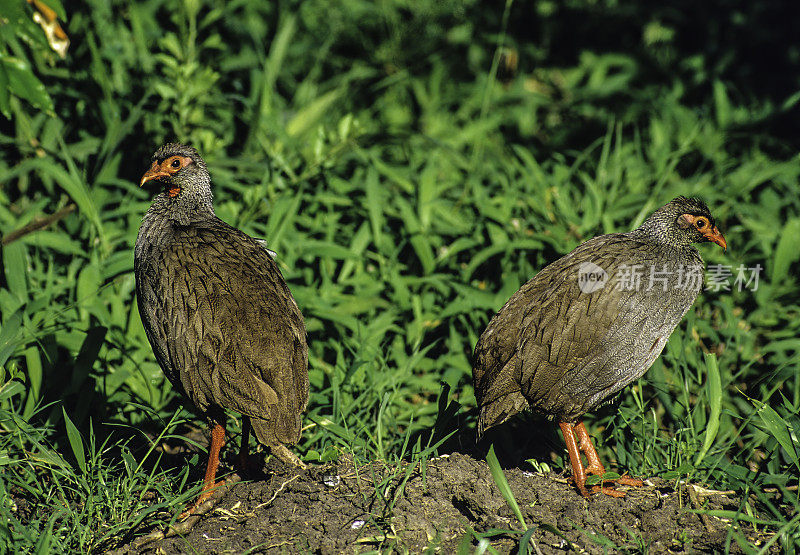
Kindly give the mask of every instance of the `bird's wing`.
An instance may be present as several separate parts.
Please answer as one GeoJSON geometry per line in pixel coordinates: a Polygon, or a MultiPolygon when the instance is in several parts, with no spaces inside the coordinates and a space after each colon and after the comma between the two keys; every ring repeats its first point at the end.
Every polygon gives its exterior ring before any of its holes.
{"type": "MultiPolygon", "coordinates": [[[[514,414],[528,407],[529,403],[525,386],[531,377],[522,375],[523,368],[530,368],[522,356],[531,356],[521,348],[521,340],[533,331],[530,324],[535,321],[545,322],[543,317],[551,311],[561,311],[570,308],[565,300],[580,291],[578,287],[578,269],[583,261],[590,261],[591,253],[603,253],[606,244],[614,242],[615,235],[606,235],[591,239],[544,268],[535,276],[523,285],[505,304],[492,319],[476,345],[474,357],[473,376],[476,397],[480,411],[478,431],[481,435],[484,430],[501,423],[514,414]]],[[[541,326],[539,342],[552,338],[556,330],[541,326]]]]}
{"type": "Polygon", "coordinates": [[[594,358],[602,358],[607,349],[613,347],[609,334],[636,291],[622,288],[619,283],[621,267],[642,262],[637,256],[632,257],[632,244],[620,235],[607,235],[585,243],[537,275],[527,297],[516,348],[519,352],[519,371],[523,394],[534,409],[549,415],[558,415],[562,407],[553,406],[558,387],[569,373],[588,364],[594,358]],[[593,271],[598,278],[591,280],[585,277],[593,271]]]}
{"type": "Polygon", "coordinates": [[[658,357],[672,332],[696,298],[701,282],[685,289],[678,282],[679,268],[701,272],[702,263],[693,249],[679,256],[657,245],[632,239],[628,234],[601,236],[597,243],[588,242],[562,259],[556,271],[544,273],[536,289],[538,294],[527,307],[517,348],[522,392],[534,410],[559,419],[573,420],[642,375],[658,357]],[[605,286],[598,288],[585,281],[587,269],[595,271],[600,268],[607,274],[605,286]]]}
{"type": "Polygon", "coordinates": [[[637,303],[636,291],[620,287],[621,272],[648,261],[647,246],[634,242],[625,234],[609,234],[591,239],[546,267],[517,291],[492,320],[476,346],[474,374],[476,394],[481,411],[478,427],[482,430],[497,424],[528,406],[539,412],[552,417],[561,415],[567,409],[561,405],[581,397],[581,383],[566,391],[558,387],[574,378],[587,380],[586,388],[608,388],[608,384],[599,383],[614,378],[608,373],[588,376],[575,371],[591,363],[602,361],[615,344],[614,337],[621,332],[620,322],[635,325],[621,317],[637,303]]]}
{"type": "MultiPolygon", "coordinates": [[[[299,435],[299,416],[308,401],[307,345],[303,318],[275,262],[266,249],[253,238],[219,221],[207,226],[195,226],[185,231],[188,236],[178,254],[186,283],[177,289],[184,291],[186,310],[190,320],[183,325],[186,340],[173,342],[174,357],[185,375],[181,379],[187,392],[198,406],[216,404],[254,418],[270,421],[275,437],[282,442],[294,442],[299,435]]],[[[173,328],[180,334],[182,324],[175,322],[173,328]]]]}

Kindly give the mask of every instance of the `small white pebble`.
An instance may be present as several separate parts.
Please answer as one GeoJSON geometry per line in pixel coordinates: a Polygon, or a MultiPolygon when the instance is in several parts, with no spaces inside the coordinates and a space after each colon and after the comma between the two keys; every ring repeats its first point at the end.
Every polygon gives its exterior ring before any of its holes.
{"type": "Polygon", "coordinates": [[[522,474],[526,477],[534,477],[537,475],[533,472],[527,471],[523,471],[522,474]]]}
{"type": "Polygon", "coordinates": [[[356,520],[351,524],[351,529],[356,530],[360,529],[364,526],[365,522],[364,520],[356,520]]]}
{"type": "Polygon", "coordinates": [[[341,477],[338,475],[325,475],[323,479],[324,484],[329,487],[337,487],[341,482],[341,477]]]}

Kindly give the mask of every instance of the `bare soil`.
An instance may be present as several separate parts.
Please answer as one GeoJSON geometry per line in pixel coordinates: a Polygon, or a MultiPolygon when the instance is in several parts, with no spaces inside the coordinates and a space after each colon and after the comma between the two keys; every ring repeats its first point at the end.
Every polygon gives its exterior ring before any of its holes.
{"type": "MultiPolygon", "coordinates": [[[[345,459],[300,471],[270,459],[265,479],[232,484],[212,511],[201,517],[190,530],[165,538],[163,531],[141,530],[138,538],[115,552],[120,554],[201,553],[361,553],[375,550],[419,553],[428,550],[444,553],[473,552],[483,535],[500,554],[518,551],[523,528],[501,495],[485,462],[467,454],[454,453],[426,461],[391,467],[375,463],[360,467],[345,459]]],[[[536,526],[530,552],[551,553],[577,552],[596,553],[690,553],[741,552],[730,534],[731,523],[695,511],[713,509],[735,510],[741,504],[733,495],[685,485],[677,492],[674,484],[658,479],[647,480],[644,488],[627,489],[623,500],[600,495],[584,500],[564,477],[509,468],[504,471],[528,527],[536,526]]],[[[738,531],[758,546],[770,538],[744,526],[738,531]]]]}

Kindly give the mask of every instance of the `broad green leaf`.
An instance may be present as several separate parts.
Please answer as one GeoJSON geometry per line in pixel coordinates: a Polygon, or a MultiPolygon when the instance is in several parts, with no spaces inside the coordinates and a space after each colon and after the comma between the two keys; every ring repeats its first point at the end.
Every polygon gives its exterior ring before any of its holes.
{"type": "Polygon", "coordinates": [[[345,281],[351,274],[363,261],[363,253],[370,241],[371,235],[368,222],[363,222],[353,237],[350,247],[350,251],[355,254],[358,258],[346,260],[343,265],[338,277],[339,282],[345,281]]]}
{"type": "Polygon", "coordinates": [[[422,265],[424,274],[427,275],[433,272],[435,265],[435,260],[432,248],[425,234],[415,234],[409,239],[422,265]]]}
{"type": "Polygon", "coordinates": [[[775,283],[779,283],[788,276],[788,271],[791,264],[800,258],[800,249],[797,248],[797,238],[800,237],[800,218],[793,218],[786,223],[780,233],[777,245],[774,252],[772,274],[770,282],[775,283]]]}
{"type": "Polygon", "coordinates": [[[309,416],[309,418],[323,428],[330,431],[335,435],[343,439],[347,442],[353,442],[355,438],[354,434],[348,430],[327,418],[321,418],[313,416],[309,416]]]}
{"type": "Polygon", "coordinates": [[[98,296],[102,281],[100,270],[97,262],[92,261],[81,270],[78,276],[76,288],[76,303],[79,309],[83,312],[89,307],[96,302],[101,302],[98,296]]]}
{"type": "Polygon", "coordinates": [[[8,290],[22,302],[25,302],[28,298],[28,288],[26,276],[28,271],[27,264],[27,254],[25,245],[19,241],[17,241],[2,247],[4,270],[8,290]]]}
{"type": "Polygon", "coordinates": [[[375,155],[371,155],[371,160],[374,168],[382,175],[400,187],[407,194],[411,194],[414,192],[415,188],[413,184],[409,179],[402,175],[399,169],[388,165],[375,155]]]}
{"type": "Polygon", "coordinates": [[[756,408],[757,413],[766,429],[779,443],[795,466],[800,470],[800,443],[792,426],[767,404],[752,398],[750,400],[756,408]]]}
{"type": "Polygon", "coordinates": [[[298,137],[313,127],[319,124],[322,119],[329,111],[331,106],[341,95],[342,91],[337,89],[329,92],[316,99],[299,111],[296,114],[286,125],[286,131],[289,136],[294,137],[298,137]]]}
{"type": "Polygon", "coordinates": [[[713,84],[713,91],[717,122],[719,126],[724,128],[730,124],[732,119],[732,107],[724,84],[720,80],[715,80],[713,84]]]}
{"type": "Polygon", "coordinates": [[[266,232],[267,248],[272,248],[278,252],[278,257],[280,260],[280,247],[284,234],[292,228],[294,220],[296,217],[303,195],[299,193],[293,197],[283,196],[273,206],[267,225],[266,232]]]}
{"type": "Polygon", "coordinates": [[[8,81],[8,86],[11,93],[26,100],[34,106],[40,109],[52,114],[53,110],[53,103],[43,84],[34,74],[31,68],[27,63],[20,59],[6,56],[0,53],[0,62],[3,66],[7,75],[8,81]]]}
{"type": "Polygon", "coordinates": [[[502,244],[495,244],[483,249],[474,255],[462,272],[462,276],[464,280],[468,280],[480,265],[484,263],[489,258],[500,253],[518,250],[540,250],[542,247],[542,243],[536,240],[521,239],[502,244]]]}
{"type": "Polygon", "coordinates": [[[539,528],[536,524],[527,530],[523,535],[520,540],[520,546],[518,551],[518,555],[528,555],[529,551],[529,544],[534,543],[533,535],[539,528]]]}
{"type": "Polygon", "coordinates": [[[71,238],[63,232],[40,230],[23,237],[18,240],[24,244],[52,250],[65,254],[82,256],[86,254],[86,248],[79,242],[71,238]]]}
{"type": "Polygon", "coordinates": [[[98,210],[90,193],[87,185],[83,179],[73,171],[68,172],[61,166],[55,163],[52,158],[36,160],[35,166],[39,171],[53,179],[72,199],[76,204],[81,213],[92,223],[97,230],[99,235],[103,236],[103,227],[98,210]]]}
{"type": "Polygon", "coordinates": [[[359,253],[355,252],[350,249],[337,244],[333,242],[323,241],[308,241],[303,244],[302,254],[311,254],[318,257],[328,257],[339,260],[346,260],[351,259],[356,260],[360,259],[359,253]]]}
{"type": "Polygon", "coordinates": [[[22,327],[22,316],[24,308],[20,308],[10,315],[3,315],[2,327],[0,327],[0,366],[4,365],[5,363],[18,346],[19,337],[22,327]]]}
{"type": "Polygon", "coordinates": [[[263,68],[261,78],[261,96],[258,117],[254,119],[250,132],[251,134],[261,128],[266,120],[265,117],[271,114],[273,110],[273,98],[276,93],[275,84],[297,26],[295,15],[288,15],[283,18],[270,46],[269,54],[263,68]]]}
{"type": "Polygon", "coordinates": [[[0,403],[8,399],[9,399],[15,395],[23,394],[25,391],[25,386],[21,382],[17,381],[8,381],[3,384],[0,388],[0,403]]]}
{"type": "Polygon", "coordinates": [[[23,416],[27,421],[32,416],[40,400],[41,388],[43,377],[43,370],[39,348],[38,346],[31,346],[26,349],[24,353],[25,357],[28,383],[29,387],[24,409],[23,416]]]}
{"type": "Polygon", "coordinates": [[[46,555],[53,552],[53,546],[51,546],[53,538],[53,531],[56,520],[63,518],[65,511],[63,510],[57,510],[52,512],[41,532],[39,535],[37,543],[34,547],[33,552],[36,555],[46,555]]]}
{"type": "Polygon", "coordinates": [[[379,250],[383,244],[383,228],[385,220],[384,215],[386,196],[380,185],[377,173],[374,168],[369,168],[367,174],[365,183],[366,201],[366,206],[368,213],[373,236],[374,243],[379,250]]]}
{"type": "Polygon", "coordinates": [[[9,86],[9,77],[4,65],[0,63],[0,112],[7,118],[11,117],[10,106],[9,99],[10,101],[9,86]]]}

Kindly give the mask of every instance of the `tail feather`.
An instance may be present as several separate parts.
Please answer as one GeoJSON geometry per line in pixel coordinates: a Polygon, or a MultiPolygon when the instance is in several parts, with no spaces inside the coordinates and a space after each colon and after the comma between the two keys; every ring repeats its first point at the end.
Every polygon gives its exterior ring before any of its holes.
{"type": "Polygon", "coordinates": [[[482,406],[480,412],[477,425],[478,438],[480,439],[486,431],[490,428],[503,423],[512,416],[528,408],[528,403],[520,391],[513,391],[490,401],[482,406]]]}
{"type": "Polygon", "coordinates": [[[294,415],[284,415],[272,420],[252,418],[252,422],[253,430],[259,442],[264,445],[271,446],[282,444],[294,444],[300,439],[301,431],[301,418],[299,414],[294,415]]]}

